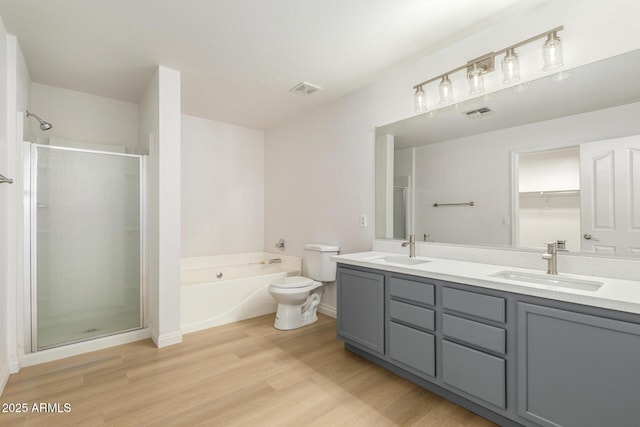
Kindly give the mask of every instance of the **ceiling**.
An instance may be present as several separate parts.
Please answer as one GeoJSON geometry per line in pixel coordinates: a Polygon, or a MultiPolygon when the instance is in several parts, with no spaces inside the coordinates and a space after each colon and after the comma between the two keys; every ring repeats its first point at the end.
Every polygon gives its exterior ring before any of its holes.
{"type": "Polygon", "coordinates": [[[506,16],[530,8],[542,0],[287,0],[0,0],[0,14],[9,33],[17,36],[33,81],[119,100],[137,103],[158,64],[181,71],[183,113],[258,129],[268,129],[347,94],[380,78],[394,66],[434,51],[493,24],[506,16]],[[307,97],[287,91],[302,80],[324,88],[307,97]]]}

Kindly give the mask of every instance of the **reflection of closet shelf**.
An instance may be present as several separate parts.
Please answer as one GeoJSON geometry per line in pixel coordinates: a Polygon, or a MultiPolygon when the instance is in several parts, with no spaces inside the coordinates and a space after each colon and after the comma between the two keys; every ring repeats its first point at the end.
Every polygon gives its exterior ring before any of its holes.
{"type": "Polygon", "coordinates": [[[521,192],[519,193],[520,197],[525,197],[529,198],[538,197],[551,197],[574,196],[580,196],[580,190],[555,190],[553,191],[533,191],[521,192]]]}

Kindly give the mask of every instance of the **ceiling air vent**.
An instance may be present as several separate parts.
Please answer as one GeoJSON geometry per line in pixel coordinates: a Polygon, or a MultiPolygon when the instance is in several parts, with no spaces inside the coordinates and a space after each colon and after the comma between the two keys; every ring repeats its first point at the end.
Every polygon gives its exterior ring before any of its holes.
{"type": "Polygon", "coordinates": [[[321,87],[312,84],[307,82],[301,82],[296,85],[290,89],[290,92],[293,92],[304,96],[309,95],[321,89],[321,87]]]}
{"type": "Polygon", "coordinates": [[[465,115],[469,118],[473,119],[488,115],[494,113],[494,111],[487,107],[482,107],[477,109],[471,110],[462,113],[465,115]]]}

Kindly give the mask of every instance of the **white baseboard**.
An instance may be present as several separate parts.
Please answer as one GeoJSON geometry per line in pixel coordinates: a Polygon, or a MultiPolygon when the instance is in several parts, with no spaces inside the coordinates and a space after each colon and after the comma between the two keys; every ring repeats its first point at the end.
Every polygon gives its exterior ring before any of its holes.
{"type": "Polygon", "coordinates": [[[20,363],[18,357],[14,355],[13,355],[9,357],[8,366],[9,373],[11,374],[19,372],[20,367],[20,363]]]}
{"type": "Polygon", "coordinates": [[[324,314],[333,318],[337,318],[337,312],[335,307],[321,303],[318,307],[318,311],[323,314],[324,314]]]}
{"type": "Polygon", "coordinates": [[[7,382],[9,378],[9,364],[7,363],[0,368],[0,396],[1,396],[3,392],[7,382]]]}
{"type": "Polygon", "coordinates": [[[157,348],[161,348],[182,343],[182,334],[179,330],[168,334],[163,334],[157,337],[157,342],[155,339],[154,341],[156,344],[157,348]]]}
{"type": "Polygon", "coordinates": [[[156,329],[152,328],[150,328],[150,337],[157,348],[158,346],[159,339],[158,335],[158,331],[156,329]]]}
{"type": "Polygon", "coordinates": [[[150,338],[150,329],[142,329],[138,330],[96,339],[88,341],[36,352],[34,353],[25,354],[20,361],[20,365],[24,367],[61,359],[103,349],[150,338]]]}

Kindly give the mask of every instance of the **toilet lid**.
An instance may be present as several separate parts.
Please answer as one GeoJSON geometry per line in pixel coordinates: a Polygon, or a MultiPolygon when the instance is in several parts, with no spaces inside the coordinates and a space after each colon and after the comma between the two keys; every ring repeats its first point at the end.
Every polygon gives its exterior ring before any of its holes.
{"type": "Polygon", "coordinates": [[[287,277],[283,279],[278,280],[272,283],[271,282],[271,286],[279,288],[299,288],[308,286],[312,284],[313,280],[305,277],[299,276],[294,276],[292,277],[287,277]]]}

